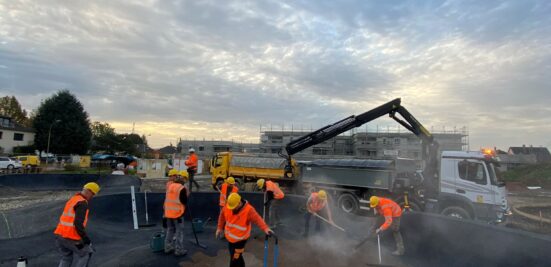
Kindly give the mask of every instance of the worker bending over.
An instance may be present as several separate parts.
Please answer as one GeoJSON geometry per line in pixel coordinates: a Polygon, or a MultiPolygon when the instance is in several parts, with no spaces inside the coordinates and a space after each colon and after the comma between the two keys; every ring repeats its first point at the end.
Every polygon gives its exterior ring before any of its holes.
{"type": "Polygon", "coordinates": [[[375,209],[375,213],[382,215],[384,219],[384,223],[379,227],[375,230],[378,224],[379,225],[381,220],[370,229],[370,233],[375,232],[377,235],[386,230],[391,228],[396,243],[397,249],[391,254],[396,255],[403,255],[405,251],[402,236],[400,232],[400,222],[402,211],[399,205],[395,202],[389,199],[375,196],[370,197],[370,207],[375,209]]]}
{"type": "MultiPolygon", "coordinates": [[[[310,196],[307,201],[307,211],[308,211],[305,215],[305,231],[303,235],[306,238],[309,234],[309,225],[311,216],[314,214],[327,218],[330,223],[334,224],[331,212],[328,204],[326,191],[320,189],[319,192],[313,192],[310,196]]],[[[316,232],[320,232],[321,228],[321,219],[316,217],[315,219],[316,223],[315,230],[316,232]]]]}
{"type": "Polygon", "coordinates": [[[164,217],[166,220],[167,228],[164,251],[168,254],[173,252],[177,256],[182,256],[187,254],[187,250],[184,247],[184,219],[183,217],[188,199],[189,193],[185,185],[186,180],[188,179],[188,175],[185,170],[180,173],[176,170],[171,170],[169,173],[169,180],[167,183],[167,187],[164,205],[164,217]]]}
{"type": "Polygon", "coordinates": [[[278,184],[271,181],[266,181],[263,179],[258,179],[257,184],[258,188],[264,192],[265,192],[265,201],[264,206],[267,212],[268,216],[267,222],[268,222],[270,227],[275,228],[280,224],[278,211],[279,207],[279,203],[284,197],[284,193],[280,188],[278,184]]]}
{"type": "Polygon", "coordinates": [[[99,184],[91,182],[84,185],[83,189],[68,200],[60,217],[59,222],[54,232],[56,236],[56,245],[63,256],[58,266],[63,267],[68,267],[72,265],[73,257],[76,257],[76,266],[79,267],[87,266],[92,253],[96,252],[92,247],[90,238],[89,238],[85,229],[87,225],[89,210],[88,203],[95,195],[99,193],[100,189],[99,184]]]}
{"type": "Polygon", "coordinates": [[[241,198],[241,196],[237,193],[231,193],[225,206],[219,216],[217,229],[216,232],[216,238],[218,239],[223,229],[225,237],[228,241],[228,245],[230,256],[230,267],[244,267],[245,263],[242,255],[244,252],[244,248],[247,241],[250,236],[252,227],[252,223],[256,224],[266,235],[272,235],[273,231],[268,226],[249,202],[241,198]]]}
{"type": "Polygon", "coordinates": [[[221,211],[226,204],[226,203],[228,196],[232,193],[237,193],[239,189],[235,182],[235,179],[232,177],[228,177],[222,185],[220,189],[220,193],[219,202],[220,209],[221,211]]]}
{"type": "Polygon", "coordinates": [[[189,156],[187,158],[185,162],[185,164],[187,167],[187,171],[189,175],[189,186],[190,191],[194,191],[192,189],[192,184],[196,184],[195,185],[199,191],[200,185],[196,182],[194,178],[196,173],[197,173],[198,163],[198,159],[194,149],[192,148],[191,148],[187,151],[189,152],[189,156]]]}

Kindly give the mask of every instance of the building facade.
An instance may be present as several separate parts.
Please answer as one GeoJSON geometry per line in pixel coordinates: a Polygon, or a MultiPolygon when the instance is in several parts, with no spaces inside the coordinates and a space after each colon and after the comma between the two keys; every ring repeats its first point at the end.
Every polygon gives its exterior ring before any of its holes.
{"type": "Polygon", "coordinates": [[[26,146],[34,144],[35,131],[33,129],[24,127],[14,122],[10,117],[0,116],[0,153],[8,154],[13,152],[13,148],[19,146],[26,146]]]}

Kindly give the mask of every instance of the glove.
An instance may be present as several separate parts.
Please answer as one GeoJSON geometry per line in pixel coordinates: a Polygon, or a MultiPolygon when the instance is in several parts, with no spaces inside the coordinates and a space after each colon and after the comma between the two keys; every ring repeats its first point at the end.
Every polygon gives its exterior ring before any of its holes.
{"type": "Polygon", "coordinates": [[[378,228],[375,232],[377,235],[383,231],[381,228],[378,228]]]}
{"type": "Polygon", "coordinates": [[[275,232],[269,228],[265,231],[266,236],[267,235],[270,236],[274,234],[275,234],[275,232]]]}
{"type": "Polygon", "coordinates": [[[219,239],[220,236],[222,231],[221,229],[217,229],[215,235],[215,239],[219,239]]]}

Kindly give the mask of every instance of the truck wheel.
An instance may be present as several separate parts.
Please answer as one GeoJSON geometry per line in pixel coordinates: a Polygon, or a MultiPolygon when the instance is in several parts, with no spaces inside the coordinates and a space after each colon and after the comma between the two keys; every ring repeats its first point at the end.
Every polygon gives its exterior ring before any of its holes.
{"type": "MultiPolygon", "coordinates": [[[[422,211],[421,206],[419,205],[415,202],[409,201],[410,210],[413,211],[422,211]]],[[[398,203],[400,207],[404,210],[405,203],[402,199],[402,201],[398,203]]]]}
{"type": "Polygon", "coordinates": [[[359,201],[357,197],[352,194],[348,193],[342,193],[338,198],[338,207],[343,211],[346,213],[356,213],[359,209],[359,201]]]}
{"type": "Polygon", "coordinates": [[[224,180],[220,178],[221,179],[217,179],[216,183],[213,185],[213,189],[216,191],[218,191],[221,187],[224,182],[224,180]]]}
{"type": "Polygon", "coordinates": [[[441,214],[443,215],[452,217],[460,219],[465,219],[469,220],[472,218],[471,217],[468,211],[467,212],[464,208],[457,206],[451,206],[442,210],[441,214]]]}

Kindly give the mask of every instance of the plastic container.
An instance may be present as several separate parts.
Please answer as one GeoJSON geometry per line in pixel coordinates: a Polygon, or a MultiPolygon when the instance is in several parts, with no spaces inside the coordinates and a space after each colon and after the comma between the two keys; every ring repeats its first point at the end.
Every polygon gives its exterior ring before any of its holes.
{"type": "Polygon", "coordinates": [[[154,234],[150,241],[150,247],[153,252],[159,252],[164,251],[164,247],[165,235],[163,232],[158,232],[154,234]]]}
{"type": "Polygon", "coordinates": [[[202,220],[198,218],[194,218],[192,221],[192,222],[195,232],[200,233],[204,231],[204,227],[203,226],[204,224],[202,220]]]}

